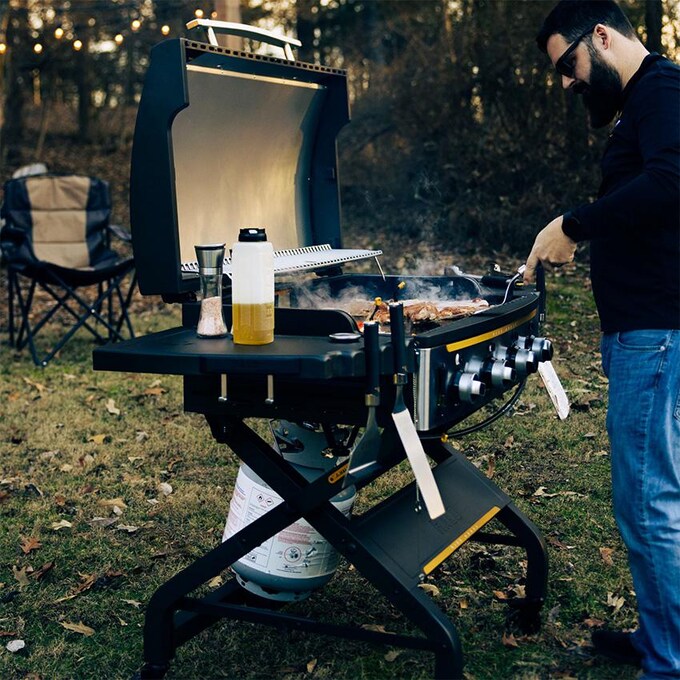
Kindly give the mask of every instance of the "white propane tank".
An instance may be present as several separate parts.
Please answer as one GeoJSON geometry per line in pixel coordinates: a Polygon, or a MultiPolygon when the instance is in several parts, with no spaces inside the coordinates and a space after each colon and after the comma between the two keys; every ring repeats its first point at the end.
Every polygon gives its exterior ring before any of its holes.
{"type": "Polygon", "coordinates": [[[231,254],[232,276],[232,292],[233,340],[235,344],[254,345],[270,344],[274,339],[274,306],[275,294],[273,245],[267,241],[265,229],[240,229],[238,241],[233,244],[231,254]]]}
{"type": "MultiPolygon", "coordinates": [[[[303,600],[330,580],[338,565],[339,555],[333,546],[305,520],[301,519],[272,537],[231,565],[239,584],[249,592],[266,599],[284,602],[303,600]]],[[[282,498],[274,491],[248,466],[242,464],[239,469],[222,539],[224,541],[274,507],[282,502],[282,498]]],[[[316,479],[325,470],[333,467],[334,460],[322,457],[320,446],[312,456],[310,450],[302,454],[284,454],[285,458],[309,481],[316,479]]],[[[350,515],[356,495],[356,489],[352,485],[331,499],[331,503],[346,516],[350,515]]]]}

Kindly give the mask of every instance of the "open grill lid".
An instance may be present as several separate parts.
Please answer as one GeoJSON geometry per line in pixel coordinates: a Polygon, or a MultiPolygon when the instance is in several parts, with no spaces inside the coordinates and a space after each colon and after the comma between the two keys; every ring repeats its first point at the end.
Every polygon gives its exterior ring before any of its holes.
{"type": "MultiPolygon", "coordinates": [[[[240,227],[265,227],[276,252],[278,272],[337,265],[352,259],[377,256],[381,251],[342,251],[336,149],[336,136],[349,119],[345,71],[227,49],[184,39],[166,40],[153,48],[137,117],[132,154],[131,181],[131,219],[133,246],[141,293],[172,297],[199,288],[194,251],[195,244],[236,241],[240,227]]],[[[231,268],[225,260],[225,274],[231,268]]]]}

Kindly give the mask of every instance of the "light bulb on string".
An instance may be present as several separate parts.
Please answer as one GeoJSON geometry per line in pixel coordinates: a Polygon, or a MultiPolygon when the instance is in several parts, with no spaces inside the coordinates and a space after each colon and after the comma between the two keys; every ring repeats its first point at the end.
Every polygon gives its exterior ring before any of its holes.
{"type": "Polygon", "coordinates": [[[7,49],[7,45],[3,42],[1,42],[0,45],[0,54],[5,54],[7,49]]]}
{"type": "Polygon", "coordinates": [[[64,36],[64,32],[63,28],[59,27],[57,27],[54,32],[54,34],[55,38],[59,40],[60,39],[64,36]]]}
{"type": "Polygon", "coordinates": [[[123,43],[124,39],[123,35],[119,33],[114,37],[114,41],[117,45],[121,45],[123,43]]]}
{"type": "Polygon", "coordinates": [[[131,28],[134,32],[139,30],[141,26],[141,21],[138,19],[134,19],[131,24],[131,28]]]}
{"type": "Polygon", "coordinates": [[[83,45],[82,41],[78,39],[76,39],[73,43],[73,48],[75,51],[79,51],[82,49],[83,45]]]}
{"type": "Polygon", "coordinates": [[[166,36],[169,35],[170,31],[170,27],[166,24],[167,25],[163,25],[160,30],[161,30],[162,35],[166,36]]]}
{"type": "Polygon", "coordinates": [[[204,14],[203,10],[199,8],[195,10],[195,16],[200,19],[203,18],[204,14]]]}
{"type": "Polygon", "coordinates": [[[33,47],[33,51],[37,54],[41,54],[43,50],[43,48],[42,44],[38,43],[35,43],[33,47]]]}

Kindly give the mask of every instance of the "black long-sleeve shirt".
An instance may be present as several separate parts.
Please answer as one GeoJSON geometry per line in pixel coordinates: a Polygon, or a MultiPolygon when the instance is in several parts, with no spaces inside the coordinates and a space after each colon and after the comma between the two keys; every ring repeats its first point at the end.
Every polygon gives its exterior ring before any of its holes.
{"type": "Polygon", "coordinates": [[[657,54],[649,54],[624,89],[621,115],[612,132],[602,160],[602,181],[596,201],[578,208],[565,215],[563,232],[576,241],[590,240],[592,285],[603,333],[654,328],[680,329],[680,67],[657,54]]]}

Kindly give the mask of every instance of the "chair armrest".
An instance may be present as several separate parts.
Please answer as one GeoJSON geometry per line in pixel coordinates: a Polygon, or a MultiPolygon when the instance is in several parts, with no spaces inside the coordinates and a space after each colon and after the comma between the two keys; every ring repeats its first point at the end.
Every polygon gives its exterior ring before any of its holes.
{"type": "Polygon", "coordinates": [[[109,224],[108,228],[111,233],[121,240],[127,242],[131,242],[131,233],[119,225],[113,224],[109,224]]]}

